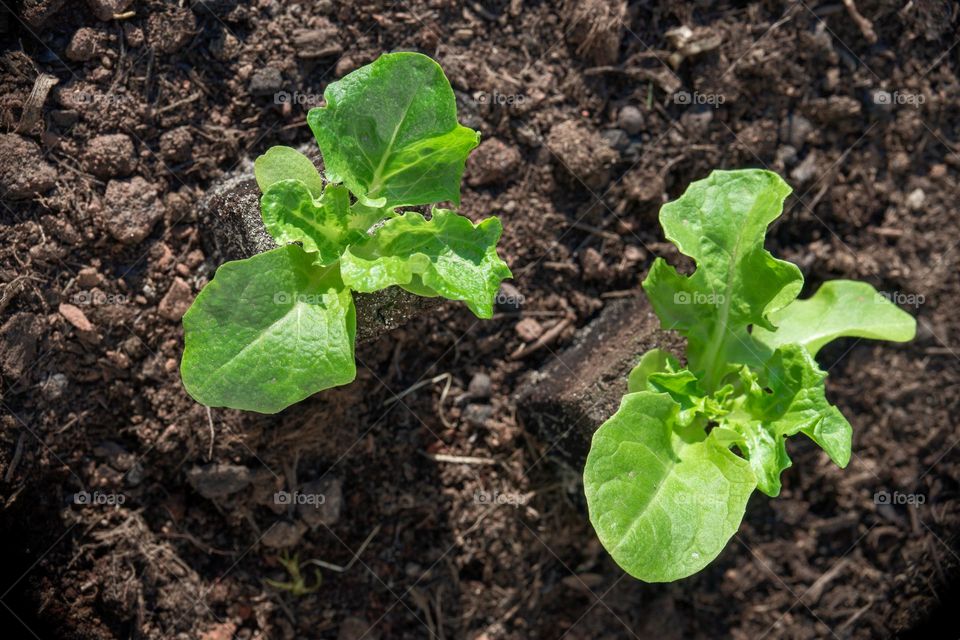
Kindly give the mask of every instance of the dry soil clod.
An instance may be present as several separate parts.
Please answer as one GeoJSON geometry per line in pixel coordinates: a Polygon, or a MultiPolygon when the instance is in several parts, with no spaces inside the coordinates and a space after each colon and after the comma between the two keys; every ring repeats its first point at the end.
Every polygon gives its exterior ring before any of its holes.
{"type": "Polygon", "coordinates": [[[538,435],[551,453],[555,453],[578,469],[583,466],[594,431],[616,411],[627,388],[627,376],[642,354],[651,349],[659,347],[676,355],[683,354],[683,340],[676,335],[661,330],[659,321],[645,297],[634,297],[611,302],[596,319],[577,333],[573,345],[528,378],[516,394],[518,413],[525,427],[538,435]]]}

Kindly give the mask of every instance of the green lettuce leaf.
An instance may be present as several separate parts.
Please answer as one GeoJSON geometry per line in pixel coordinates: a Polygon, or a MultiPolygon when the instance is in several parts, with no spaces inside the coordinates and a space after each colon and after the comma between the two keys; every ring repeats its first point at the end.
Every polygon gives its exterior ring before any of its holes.
{"type": "Polygon", "coordinates": [[[275,146],[268,149],[266,153],[258,157],[255,162],[255,177],[261,192],[265,193],[271,185],[282,180],[292,179],[301,181],[314,198],[320,198],[323,192],[324,184],[320,175],[314,164],[307,156],[292,148],[284,146],[275,146]]]}
{"type": "Polygon", "coordinates": [[[403,52],[385,55],[328,86],[324,93],[326,107],[312,109],[306,118],[322,150],[327,178],[333,182],[343,182],[362,203],[377,207],[408,206],[450,201],[459,206],[461,177],[467,155],[479,143],[479,133],[458,124],[454,93],[440,66],[430,58],[419,53],[403,52]]]}
{"type": "Polygon", "coordinates": [[[324,268],[315,266],[312,256],[296,245],[286,245],[247,259],[223,263],[184,316],[185,348],[181,366],[181,377],[186,389],[198,402],[213,407],[223,406],[265,413],[274,413],[321,390],[350,382],[355,378],[354,348],[356,317],[351,293],[342,284],[336,266],[324,268]]]}
{"type": "Polygon", "coordinates": [[[648,389],[647,380],[651,374],[679,368],[679,363],[671,354],[658,348],[654,348],[648,351],[643,355],[638,363],[631,371],[628,377],[628,393],[631,393],[648,389]]]}
{"type": "Polygon", "coordinates": [[[756,482],[748,463],[709,436],[701,440],[684,440],[674,431],[679,407],[668,395],[643,391],[626,395],[617,413],[601,426],[594,435],[584,471],[584,487],[591,521],[602,544],[618,564],[634,577],[649,582],[673,581],[688,576],[700,570],[715,558],[738,529],[756,482]]]}
{"type": "Polygon", "coordinates": [[[349,191],[341,185],[328,184],[319,199],[315,199],[306,186],[300,180],[281,180],[270,185],[261,197],[261,214],[268,231],[278,244],[301,243],[305,251],[318,254],[316,260],[319,265],[329,265],[335,263],[349,244],[366,240],[366,230],[382,212],[365,207],[361,215],[355,215],[350,205],[349,191]]]}
{"type": "Polygon", "coordinates": [[[808,299],[797,301],[782,309],[771,314],[770,319],[777,327],[774,332],[757,326],[753,331],[752,336],[772,349],[788,344],[797,344],[803,346],[814,356],[827,343],[841,337],[854,337],[901,342],[912,340],[916,333],[916,322],[914,318],[881,295],[868,283],[846,280],[835,280],[824,283],[816,293],[808,299]]]}
{"type": "Polygon", "coordinates": [[[399,285],[421,295],[439,295],[452,300],[462,300],[479,318],[491,318],[493,313],[493,301],[502,280],[511,277],[510,270],[497,253],[496,245],[502,231],[499,218],[491,217],[476,225],[468,219],[449,210],[434,209],[430,221],[413,211],[387,221],[364,243],[352,246],[342,255],[341,272],[345,284],[356,291],[366,293],[380,290],[392,285],[399,285]]]}
{"type": "Polygon", "coordinates": [[[696,260],[697,270],[689,277],[680,274],[659,257],[642,284],[664,328],[677,330],[688,339],[688,364],[703,380],[708,391],[714,390],[726,372],[731,353],[742,351],[752,341],[746,327],[753,325],[774,329],[767,316],[793,301],[802,287],[802,276],[795,264],[775,259],[763,246],[767,226],[781,214],[783,202],[791,190],[780,177],[768,170],[713,171],[708,178],[692,183],[682,197],[661,207],[660,220],[666,236],[682,253],[696,260]]]}

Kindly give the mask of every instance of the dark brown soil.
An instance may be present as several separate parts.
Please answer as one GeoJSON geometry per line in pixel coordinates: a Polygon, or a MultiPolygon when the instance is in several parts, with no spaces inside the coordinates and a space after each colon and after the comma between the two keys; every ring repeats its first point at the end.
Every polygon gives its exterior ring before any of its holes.
{"type": "Polygon", "coordinates": [[[958,6],[946,0],[824,2],[556,2],[417,0],[394,2],[3,0],[0,4],[0,370],[1,378],[0,489],[5,550],[0,600],[9,637],[108,639],[131,638],[691,638],[951,637],[960,571],[960,366],[960,232],[957,220],[960,119],[958,6]],[[739,533],[715,563],[699,575],[670,585],[646,585],[625,576],[602,551],[585,516],[579,475],[518,421],[514,395],[527,375],[548,365],[606,305],[636,289],[655,254],[678,260],[655,221],[659,206],[712,169],[765,166],[784,174],[796,190],[767,244],[772,251],[801,265],[811,291],[826,278],[866,279],[918,317],[919,337],[905,346],[849,340],[821,352],[831,397],[855,425],[854,460],[841,471],[809,443],[794,442],[781,498],[754,497],[739,533]],[[328,83],[388,50],[418,49],[440,60],[459,95],[461,119],[492,141],[467,177],[462,210],[474,219],[497,213],[504,223],[503,253],[516,275],[493,321],[477,322],[463,305],[449,303],[358,351],[358,380],[270,417],[203,408],[187,397],[178,379],[184,297],[200,290],[215,268],[199,235],[196,202],[221,176],[275,144],[297,145],[310,139],[304,115],[328,83]],[[272,493],[320,480],[342,487],[341,507],[308,529],[304,513],[274,504],[272,493]],[[370,540],[345,571],[303,565],[308,586],[321,576],[318,590],[299,597],[264,581],[289,581],[278,545],[288,542],[299,560],[343,566],[370,540]],[[73,494],[84,491],[115,504],[77,504],[73,494]],[[241,487],[217,498],[206,481],[241,487]],[[550,332],[545,347],[516,354],[550,332]]]}

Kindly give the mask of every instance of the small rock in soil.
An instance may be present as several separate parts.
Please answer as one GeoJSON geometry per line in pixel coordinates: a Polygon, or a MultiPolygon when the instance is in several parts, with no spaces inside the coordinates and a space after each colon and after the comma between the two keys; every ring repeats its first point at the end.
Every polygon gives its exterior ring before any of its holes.
{"type": "Polygon", "coordinates": [[[44,193],[54,186],[57,174],[53,167],[44,160],[40,147],[33,141],[16,134],[0,134],[0,199],[25,199],[44,193]],[[29,167],[30,171],[25,171],[23,167],[29,167]]]}
{"type": "Polygon", "coordinates": [[[25,0],[24,2],[18,3],[20,15],[25,23],[35,30],[38,30],[45,25],[48,19],[58,12],[66,2],[66,0],[25,0]]]}
{"type": "Polygon", "coordinates": [[[100,285],[101,281],[101,276],[95,267],[85,267],[78,272],[77,279],[77,284],[81,287],[88,288],[100,285]]]}
{"type": "Polygon", "coordinates": [[[95,57],[98,52],[101,35],[97,30],[87,27],[82,27],[75,32],[66,50],[66,57],[72,61],[85,62],[95,57]]]}
{"type": "Polygon", "coordinates": [[[128,180],[112,180],[107,184],[105,200],[107,209],[105,220],[108,232],[118,241],[125,244],[138,244],[148,236],[156,223],[163,215],[163,209],[158,199],[156,187],[138,175],[128,180]]]}
{"type": "Polygon", "coordinates": [[[127,45],[132,48],[137,48],[143,45],[145,41],[145,36],[142,28],[132,23],[124,23],[124,35],[127,45]]]}
{"type": "Polygon", "coordinates": [[[91,10],[97,18],[103,21],[108,21],[113,20],[115,15],[123,12],[132,4],[133,0],[87,0],[87,3],[91,10]]]}
{"type": "Polygon", "coordinates": [[[630,143],[630,139],[627,133],[621,129],[607,129],[601,134],[603,138],[612,149],[623,150],[627,149],[630,143]]]}
{"type": "Polygon", "coordinates": [[[609,180],[609,167],[617,158],[617,154],[600,134],[575,120],[566,120],[552,128],[547,137],[547,145],[555,157],[555,164],[562,173],[571,174],[577,183],[581,181],[589,188],[598,188],[609,180]]]}
{"type": "Polygon", "coordinates": [[[188,126],[181,126],[166,132],[160,136],[159,147],[161,157],[168,161],[178,163],[189,160],[192,154],[193,139],[188,126]]]}
{"type": "Polygon", "coordinates": [[[807,182],[815,175],[817,166],[817,155],[815,150],[812,148],[802,162],[791,171],[790,176],[795,183],[800,184],[807,182]]]}
{"type": "Polygon", "coordinates": [[[272,95],[280,91],[283,85],[283,78],[280,70],[273,67],[265,67],[254,72],[250,80],[249,90],[252,95],[257,96],[265,96],[272,95]]]}
{"type": "Polygon", "coordinates": [[[515,176],[521,161],[520,153],[516,148],[503,142],[496,138],[490,138],[482,142],[467,159],[466,181],[471,186],[484,186],[506,181],[515,176]]]}
{"type": "Polygon", "coordinates": [[[807,118],[800,114],[794,114],[789,117],[784,119],[781,124],[780,137],[784,140],[788,141],[790,145],[797,149],[801,149],[814,129],[813,125],[807,118]]]}
{"type": "Polygon", "coordinates": [[[487,404],[471,403],[464,409],[463,418],[469,425],[476,427],[484,427],[487,420],[493,416],[493,407],[487,404]]]}
{"type": "Polygon", "coordinates": [[[526,342],[531,342],[537,339],[542,335],[544,330],[542,325],[535,318],[524,318],[515,325],[515,330],[520,339],[526,342]]]}
{"type": "Polygon", "coordinates": [[[477,372],[472,378],[468,386],[468,392],[472,398],[482,399],[486,399],[490,397],[492,392],[492,385],[490,376],[482,372],[477,372]]]}
{"type": "Polygon", "coordinates": [[[36,355],[37,340],[43,328],[40,321],[35,314],[24,312],[20,312],[11,317],[0,329],[0,370],[5,375],[11,378],[19,378],[30,368],[36,355]]]}
{"type": "Polygon", "coordinates": [[[187,478],[190,484],[204,497],[210,499],[223,498],[244,488],[251,482],[251,472],[246,466],[219,463],[215,463],[201,467],[194,467],[188,471],[187,478]]]}
{"type": "Polygon", "coordinates": [[[67,303],[61,303],[58,309],[60,314],[72,325],[78,330],[84,332],[93,332],[95,328],[93,324],[89,321],[81,309],[74,305],[67,303]]]}
{"type": "Polygon", "coordinates": [[[584,279],[588,281],[592,281],[604,279],[607,277],[609,270],[601,254],[594,247],[588,247],[581,255],[580,261],[582,266],[584,279]]]}
{"type": "Polygon", "coordinates": [[[306,483],[301,486],[299,493],[305,496],[315,496],[316,498],[297,504],[298,515],[311,529],[315,529],[321,525],[331,526],[339,520],[342,508],[342,482],[336,478],[326,478],[306,483]]]}
{"type": "Polygon", "coordinates": [[[167,293],[160,302],[158,306],[158,313],[163,317],[169,320],[179,322],[191,304],[193,297],[192,291],[190,285],[182,279],[178,277],[176,277],[167,293]]]}
{"type": "Polygon", "coordinates": [[[133,171],[135,164],[135,151],[132,139],[125,134],[112,134],[95,137],[89,141],[84,157],[84,168],[97,177],[104,179],[126,176],[133,171]]]}
{"type": "Polygon", "coordinates": [[[300,522],[293,522],[281,521],[272,525],[262,537],[261,542],[266,546],[273,548],[288,548],[297,545],[302,537],[306,530],[306,525],[300,522]]]}
{"type": "Polygon", "coordinates": [[[192,38],[196,30],[196,16],[189,8],[183,7],[151,12],[147,21],[146,38],[151,47],[161,53],[175,53],[187,45],[192,38]]]}
{"type": "Polygon", "coordinates": [[[54,401],[62,397],[69,385],[69,381],[66,375],[62,373],[55,373],[47,378],[43,383],[40,390],[44,398],[49,401],[54,401]]]}
{"type": "Polygon", "coordinates": [[[923,206],[926,200],[925,192],[922,189],[918,188],[910,192],[910,193],[907,197],[905,202],[908,208],[914,211],[920,210],[923,206]]]}
{"type": "Polygon", "coordinates": [[[642,113],[636,106],[628,105],[620,109],[617,120],[618,126],[630,135],[634,135],[640,132],[644,127],[644,118],[642,113]]]}

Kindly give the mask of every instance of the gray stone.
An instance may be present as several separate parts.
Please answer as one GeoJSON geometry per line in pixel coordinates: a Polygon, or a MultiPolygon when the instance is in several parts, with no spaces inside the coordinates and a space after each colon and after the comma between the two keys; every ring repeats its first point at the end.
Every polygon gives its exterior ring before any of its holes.
{"type": "Polygon", "coordinates": [[[205,466],[192,468],[187,474],[187,479],[197,492],[209,499],[222,498],[241,490],[250,484],[251,480],[250,470],[244,466],[220,463],[215,463],[205,466]]]}
{"type": "Polygon", "coordinates": [[[644,128],[644,118],[642,113],[636,106],[628,105],[620,109],[618,116],[618,126],[632,136],[638,133],[644,128]]]}
{"type": "Polygon", "coordinates": [[[491,397],[492,385],[490,376],[485,373],[479,372],[473,376],[468,386],[468,392],[472,398],[481,399],[485,399],[491,397]]]}
{"type": "Polygon", "coordinates": [[[281,521],[274,524],[266,531],[261,540],[264,545],[273,548],[289,548],[297,545],[305,532],[307,527],[301,522],[293,522],[281,521]]]}
{"type": "Polygon", "coordinates": [[[324,478],[324,479],[308,482],[302,485],[299,491],[300,495],[314,499],[300,500],[297,506],[297,512],[302,521],[313,530],[322,525],[331,526],[339,520],[342,508],[342,482],[337,478],[324,478]]]}

